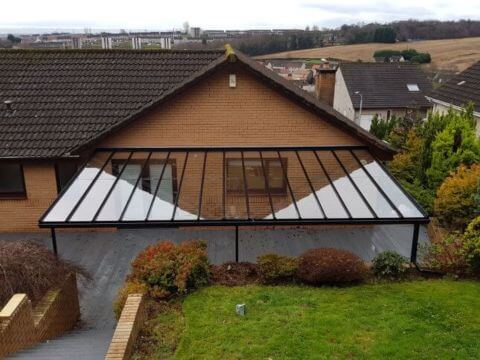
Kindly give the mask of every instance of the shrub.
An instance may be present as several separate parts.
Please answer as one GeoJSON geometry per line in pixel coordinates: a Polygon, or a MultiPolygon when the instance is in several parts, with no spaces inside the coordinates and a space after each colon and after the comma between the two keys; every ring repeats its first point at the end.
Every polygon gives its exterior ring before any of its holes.
{"type": "Polygon", "coordinates": [[[418,54],[411,57],[411,62],[422,64],[431,62],[431,55],[428,53],[418,53],[418,54]]]}
{"type": "Polygon", "coordinates": [[[389,119],[384,119],[375,115],[372,120],[371,126],[369,132],[381,140],[385,140],[390,134],[396,125],[398,120],[394,115],[389,119]]]}
{"type": "Polygon", "coordinates": [[[471,268],[476,273],[480,272],[480,216],[477,216],[467,227],[464,234],[464,245],[466,260],[468,264],[471,268]]]}
{"type": "Polygon", "coordinates": [[[52,252],[45,247],[36,243],[20,241],[0,241],[0,308],[8,301],[13,294],[18,293],[26,293],[31,301],[35,304],[43,297],[48,290],[60,286],[64,281],[67,274],[74,272],[89,280],[89,274],[82,268],[56,257],[52,252]]]}
{"type": "Polygon", "coordinates": [[[474,164],[469,168],[465,166],[461,166],[444,181],[437,191],[434,207],[435,214],[443,224],[454,228],[463,229],[475,216],[478,209],[477,198],[479,192],[478,185],[478,180],[480,177],[480,165],[474,164]]]}
{"type": "Polygon", "coordinates": [[[176,294],[182,294],[207,284],[209,281],[210,273],[208,260],[205,243],[198,241],[189,241],[176,245],[169,241],[165,241],[148,247],[140,253],[132,263],[132,270],[129,280],[143,283],[148,286],[148,294],[155,298],[167,298],[176,294]]]}
{"type": "Polygon", "coordinates": [[[310,249],[298,258],[298,264],[297,277],[304,282],[312,284],[326,284],[353,282],[362,280],[366,272],[366,267],[363,261],[356,255],[348,251],[330,248],[310,249]]]}
{"type": "Polygon", "coordinates": [[[426,253],[423,259],[424,265],[429,268],[446,274],[455,274],[460,275],[466,272],[467,266],[464,253],[464,243],[462,235],[456,231],[445,235],[430,239],[430,243],[426,248],[426,253]]]}
{"type": "Polygon", "coordinates": [[[393,279],[402,277],[405,273],[406,269],[404,265],[407,261],[407,259],[395,252],[391,251],[384,251],[376,256],[372,261],[373,265],[373,271],[376,276],[380,278],[388,278],[393,279]]]}
{"type": "Polygon", "coordinates": [[[292,280],[297,270],[297,259],[291,257],[274,254],[265,254],[258,257],[257,261],[261,278],[263,282],[268,283],[275,283],[287,281],[292,280]]]}
{"type": "Polygon", "coordinates": [[[121,313],[126,301],[127,297],[131,294],[144,294],[148,293],[148,286],[144,283],[137,282],[133,281],[127,281],[123,286],[118,293],[114,303],[114,312],[117,319],[120,317],[121,313]]]}

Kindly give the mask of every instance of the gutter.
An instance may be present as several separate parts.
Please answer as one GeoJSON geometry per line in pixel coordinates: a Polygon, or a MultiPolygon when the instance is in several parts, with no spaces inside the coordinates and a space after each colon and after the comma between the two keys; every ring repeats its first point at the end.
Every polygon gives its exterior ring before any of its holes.
{"type": "MultiPolygon", "coordinates": [[[[432,102],[446,107],[448,108],[452,108],[458,111],[464,110],[463,109],[463,107],[450,103],[440,100],[427,96],[426,97],[427,99],[432,102]]],[[[480,117],[480,112],[476,111],[473,111],[473,115],[477,117],[480,117]]]]}

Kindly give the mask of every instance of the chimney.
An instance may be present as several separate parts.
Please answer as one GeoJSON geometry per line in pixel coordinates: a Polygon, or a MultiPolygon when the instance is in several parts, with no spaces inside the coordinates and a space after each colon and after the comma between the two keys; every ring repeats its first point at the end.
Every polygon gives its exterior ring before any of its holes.
{"type": "Polygon", "coordinates": [[[336,69],[326,68],[320,68],[316,69],[317,73],[315,76],[315,93],[318,99],[323,102],[329,104],[327,105],[333,106],[334,91],[335,85],[335,77],[336,69]]]}

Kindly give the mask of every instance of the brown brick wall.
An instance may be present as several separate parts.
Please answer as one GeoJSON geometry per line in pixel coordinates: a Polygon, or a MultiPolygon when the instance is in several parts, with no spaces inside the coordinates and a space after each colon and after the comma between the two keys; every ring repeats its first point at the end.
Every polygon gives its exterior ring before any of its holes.
{"type": "Polygon", "coordinates": [[[43,341],[53,338],[72,328],[76,324],[80,313],[79,308],[77,287],[75,274],[71,274],[67,278],[62,288],[50,291],[46,294],[37,306],[33,309],[30,301],[25,294],[15,294],[0,313],[0,358],[43,341]]]}
{"type": "Polygon", "coordinates": [[[23,164],[25,183],[27,195],[27,199],[13,199],[15,200],[0,199],[0,230],[5,232],[38,231],[38,220],[43,213],[55,198],[57,194],[55,172],[53,163],[43,162],[33,163],[35,162],[28,162],[23,164]]]}
{"type": "Polygon", "coordinates": [[[239,68],[229,71],[223,70],[218,72],[170,102],[153,111],[140,120],[103,141],[102,146],[207,146],[302,145],[360,145],[359,140],[321,119],[316,115],[302,108],[296,103],[268,87],[247,72],[239,68]],[[230,73],[236,73],[237,88],[229,88],[228,78],[230,73]]]}

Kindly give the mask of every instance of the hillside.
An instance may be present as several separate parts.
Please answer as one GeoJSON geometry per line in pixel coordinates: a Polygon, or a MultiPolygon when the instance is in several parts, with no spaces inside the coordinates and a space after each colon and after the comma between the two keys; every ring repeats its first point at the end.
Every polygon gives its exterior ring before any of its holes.
{"type": "Polygon", "coordinates": [[[264,55],[256,57],[260,59],[275,58],[324,58],[328,57],[354,61],[360,60],[365,61],[373,61],[373,53],[377,50],[388,49],[401,50],[409,48],[413,48],[420,52],[429,52],[432,57],[432,65],[440,69],[449,70],[461,71],[480,59],[480,37],[469,38],[407,42],[392,44],[374,43],[336,46],[293,51],[264,55]]]}

